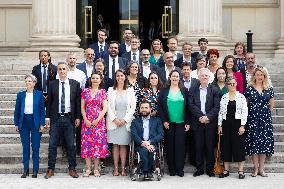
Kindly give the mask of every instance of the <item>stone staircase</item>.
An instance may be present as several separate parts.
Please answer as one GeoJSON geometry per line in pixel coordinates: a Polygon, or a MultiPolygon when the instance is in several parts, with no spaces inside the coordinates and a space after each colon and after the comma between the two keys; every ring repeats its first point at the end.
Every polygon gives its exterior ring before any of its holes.
{"type": "MultiPolygon", "coordinates": [[[[17,173],[22,173],[22,150],[19,135],[15,130],[13,123],[13,115],[16,97],[16,93],[24,88],[24,74],[31,72],[32,64],[27,64],[27,66],[17,70],[15,69],[6,69],[8,68],[12,68],[6,65],[2,67],[0,62],[0,174],[17,173]]],[[[273,112],[273,120],[275,144],[275,154],[267,160],[266,168],[267,172],[279,172],[284,173],[284,79],[283,75],[284,71],[284,64],[279,60],[267,59],[267,61],[263,60],[262,59],[261,64],[267,67],[270,73],[274,88],[276,103],[273,112]]],[[[42,135],[40,154],[41,159],[40,162],[40,172],[44,173],[47,167],[48,143],[48,130],[42,135]]],[[[56,167],[56,172],[67,172],[67,159],[63,157],[59,149],[56,167]]],[[[84,162],[81,158],[77,157],[78,166],[77,168],[80,173],[84,166],[84,162]]],[[[251,159],[247,158],[247,162],[245,166],[247,172],[251,171],[252,167],[251,159]]],[[[193,172],[194,168],[186,164],[185,172],[193,172]]],[[[110,172],[112,168],[111,163],[107,163],[108,171],[110,172]]],[[[233,164],[234,169],[236,169],[237,164],[233,164]]]]}

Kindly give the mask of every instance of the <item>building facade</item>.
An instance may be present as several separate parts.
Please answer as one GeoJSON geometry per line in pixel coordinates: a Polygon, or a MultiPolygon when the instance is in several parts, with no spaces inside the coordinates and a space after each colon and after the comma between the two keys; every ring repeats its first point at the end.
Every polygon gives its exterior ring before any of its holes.
{"type": "Polygon", "coordinates": [[[271,57],[284,55],[284,0],[163,0],[159,1],[141,0],[32,0],[0,0],[0,54],[37,51],[42,48],[60,52],[73,51],[80,51],[93,41],[96,35],[97,19],[100,14],[104,17],[112,39],[121,38],[121,31],[126,27],[132,27],[137,33],[144,29],[140,22],[149,24],[151,20],[160,22],[166,32],[164,35],[177,35],[180,41],[190,41],[197,47],[197,39],[201,37],[206,37],[209,41],[209,46],[213,46],[223,51],[231,51],[235,43],[239,41],[246,42],[246,34],[250,29],[253,33],[253,48],[256,53],[264,57],[271,57]]]}

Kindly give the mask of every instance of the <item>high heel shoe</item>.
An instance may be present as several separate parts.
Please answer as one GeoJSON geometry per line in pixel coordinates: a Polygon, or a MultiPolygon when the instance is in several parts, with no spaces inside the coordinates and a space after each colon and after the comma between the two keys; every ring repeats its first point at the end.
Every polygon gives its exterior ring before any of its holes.
{"type": "Polygon", "coordinates": [[[244,179],[245,177],[244,171],[238,171],[239,176],[237,177],[240,179],[244,179]]]}
{"type": "Polygon", "coordinates": [[[119,174],[118,167],[115,167],[113,171],[113,176],[119,176],[119,174]]]}
{"type": "Polygon", "coordinates": [[[121,176],[127,176],[126,169],[125,167],[122,167],[121,174],[121,176]]]}
{"type": "Polygon", "coordinates": [[[38,171],[33,171],[32,178],[37,178],[38,171]]]}
{"type": "Polygon", "coordinates": [[[25,170],[23,174],[22,173],[21,178],[25,178],[29,176],[29,170],[25,170]]]}
{"type": "Polygon", "coordinates": [[[224,170],[219,176],[219,178],[224,178],[229,176],[229,171],[228,170],[224,170]],[[226,173],[225,174],[225,172],[226,172],[226,173]]]}

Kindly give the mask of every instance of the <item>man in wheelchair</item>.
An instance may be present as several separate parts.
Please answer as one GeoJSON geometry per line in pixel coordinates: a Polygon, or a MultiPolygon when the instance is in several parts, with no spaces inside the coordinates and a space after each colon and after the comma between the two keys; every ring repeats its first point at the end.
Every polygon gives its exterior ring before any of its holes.
{"type": "Polygon", "coordinates": [[[149,102],[143,101],[140,105],[140,113],[141,117],[134,119],[131,124],[131,130],[132,138],[134,141],[135,150],[134,151],[138,152],[138,156],[140,160],[139,164],[139,168],[136,171],[136,173],[141,173],[144,175],[144,179],[149,179],[153,178],[153,174],[155,164],[154,159],[154,152],[158,151],[159,146],[159,142],[163,141],[163,126],[160,118],[151,116],[151,106],[149,102]]]}

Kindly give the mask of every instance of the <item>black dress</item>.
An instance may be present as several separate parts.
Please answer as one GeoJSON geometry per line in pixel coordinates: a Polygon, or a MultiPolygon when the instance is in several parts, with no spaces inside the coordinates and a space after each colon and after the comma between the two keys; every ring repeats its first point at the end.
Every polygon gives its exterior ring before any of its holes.
{"type": "Polygon", "coordinates": [[[222,160],[225,162],[232,162],[232,161],[236,162],[240,162],[245,160],[245,135],[239,135],[239,129],[241,125],[241,120],[239,119],[235,119],[236,103],[236,101],[229,101],[227,107],[227,111],[226,120],[223,120],[222,127],[222,140],[221,138],[222,145],[221,152],[222,160]]]}

